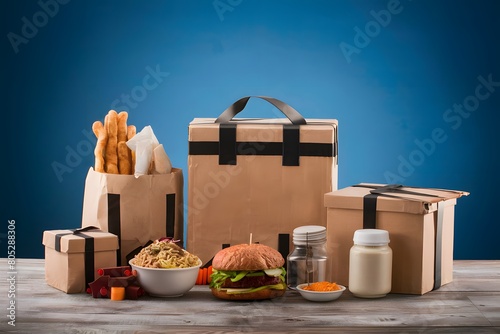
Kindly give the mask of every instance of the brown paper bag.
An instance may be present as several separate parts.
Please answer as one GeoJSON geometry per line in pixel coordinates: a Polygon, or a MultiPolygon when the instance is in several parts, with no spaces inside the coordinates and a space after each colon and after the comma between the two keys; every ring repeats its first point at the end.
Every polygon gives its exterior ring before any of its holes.
{"type": "Polygon", "coordinates": [[[127,258],[131,258],[144,246],[149,242],[162,237],[172,237],[182,242],[183,238],[183,177],[181,169],[173,168],[171,173],[165,174],[143,175],[137,178],[131,175],[108,174],[96,172],[91,167],[86,177],[83,206],[82,227],[89,226],[97,226],[103,230],[117,235],[119,239],[118,265],[124,265],[128,263],[127,258]]]}
{"type": "Polygon", "coordinates": [[[244,97],[231,106],[217,119],[194,119],[189,126],[188,187],[188,232],[187,247],[189,251],[199,256],[205,264],[223,247],[230,244],[248,243],[251,233],[253,242],[258,242],[278,249],[285,258],[291,248],[291,234],[294,228],[303,225],[326,225],[326,211],[323,205],[324,194],[337,188],[337,120],[306,120],[294,109],[282,102],[272,98],[260,97],[279,108],[289,119],[232,119],[236,114],[244,108],[249,97],[244,97]]]}

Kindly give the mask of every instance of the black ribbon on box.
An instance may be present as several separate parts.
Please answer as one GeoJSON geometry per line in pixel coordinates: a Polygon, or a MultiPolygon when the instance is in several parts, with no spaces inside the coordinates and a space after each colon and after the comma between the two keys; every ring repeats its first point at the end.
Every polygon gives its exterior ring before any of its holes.
{"type": "Polygon", "coordinates": [[[81,237],[85,239],[84,252],[84,260],[85,282],[85,287],[94,280],[94,239],[93,237],[83,233],[87,231],[102,232],[100,229],[94,226],[88,226],[83,228],[77,229],[69,229],[70,233],[64,233],[56,234],[55,239],[55,243],[54,247],[57,252],[61,252],[61,240],[63,236],[70,235],[75,235],[81,237]]]}
{"type": "MultiPolygon", "coordinates": [[[[397,184],[381,186],[357,184],[352,187],[356,187],[371,188],[370,193],[364,196],[363,201],[363,229],[376,229],[376,218],[377,198],[381,196],[407,200],[417,200],[401,196],[397,196],[396,194],[402,194],[433,197],[445,199],[440,196],[407,190],[401,188],[413,188],[397,184]]],[[[444,212],[444,206],[442,201],[437,202],[437,218],[435,234],[435,248],[434,271],[434,281],[433,290],[438,289],[441,285],[441,271],[442,249],[442,232],[444,212]]]]}
{"type": "MultiPolygon", "coordinates": [[[[121,223],[120,194],[107,193],[108,209],[108,232],[117,236],[119,245],[117,251],[117,266],[126,265],[121,263],[121,223]]],[[[166,202],[166,209],[165,236],[168,237],[174,237],[175,227],[175,210],[176,194],[174,193],[166,194],[165,200],[166,202]]],[[[140,246],[129,253],[126,256],[127,261],[132,258],[144,247],[152,243],[151,239],[146,245],[140,246]]]]}
{"type": "MultiPolygon", "coordinates": [[[[219,139],[218,152],[208,150],[208,147],[203,148],[202,153],[207,154],[219,154],[219,165],[236,165],[236,158],[238,154],[243,155],[249,154],[252,155],[282,155],[282,166],[299,166],[299,159],[301,155],[300,132],[300,126],[292,124],[283,125],[283,143],[267,143],[261,142],[257,143],[241,142],[236,141],[236,135],[237,123],[221,123],[219,127],[219,139]],[[256,147],[246,153],[245,147],[256,147]]],[[[190,154],[195,154],[200,151],[196,149],[196,145],[203,145],[202,143],[190,142],[190,154]]],[[[328,150],[316,154],[322,156],[333,156],[331,143],[328,150]]],[[[308,155],[306,148],[303,155],[308,155]]],[[[317,144],[318,147],[323,144],[317,144]]]]}
{"type": "Polygon", "coordinates": [[[236,123],[230,123],[228,124],[221,124],[219,128],[219,142],[212,141],[193,142],[189,141],[189,155],[219,155],[219,165],[237,165],[237,156],[282,156],[282,166],[300,166],[299,161],[300,157],[337,157],[337,143],[300,143],[299,126],[291,125],[283,125],[283,130],[284,142],[248,142],[236,141],[236,123]]]}

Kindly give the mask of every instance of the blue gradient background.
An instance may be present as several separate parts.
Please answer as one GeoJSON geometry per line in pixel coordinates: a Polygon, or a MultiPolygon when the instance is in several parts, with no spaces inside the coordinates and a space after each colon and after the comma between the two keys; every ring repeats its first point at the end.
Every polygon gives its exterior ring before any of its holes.
{"type": "MultiPolygon", "coordinates": [[[[72,1],[59,7],[59,11],[16,53],[7,37],[9,32],[21,34],[23,16],[33,23],[33,16],[42,9],[36,1],[9,0],[1,3],[2,110],[3,118],[2,193],[1,256],[6,257],[6,230],[8,218],[16,220],[16,257],[43,257],[41,238],[44,230],[79,227],[85,176],[93,162],[93,153],[80,150],[90,147],[84,132],[90,132],[92,122],[104,117],[114,101],[141,85],[149,67],[170,74],[129,112],[129,122],[139,128],[150,124],[176,167],[181,167],[187,180],[187,125],[194,117],[215,117],[236,99],[248,95],[268,95],[287,101],[307,118],[335,118],[339,120],[340,134],[339,187],[362,182],[387,183],[386,172],[398,173],[399,158],[408,159],[417,148],[415,140],[429,139],[434,128],[442,128],[447,139],[400,181],[407,185],[465,190],[472,194],[460,199],[456,208],[454,255],[456,259],[500,259],[498,214],[499,164],[497,156],[500,92],[500,86],[455,129],[443,119],[444,112],[475,93],[479,75],[500,82],[500,30],[499,25],[500,1],[400,1],[402,10],[347,62],[338,44],[343,42],[354,45],[355,27],[363,29],[373,18],[369,12],[386,9],[389,1],[322,1],[220,0],[234,5],[220,19],[212,0],[146,1],[72,1]],[[70,171],[58,178],[52,166],[55,161],[64,165],[68,149],[81,151],[70,171]]],[[[276,110],[260,101],[251,101],[241,116],[276,117],[276,110]]]]}

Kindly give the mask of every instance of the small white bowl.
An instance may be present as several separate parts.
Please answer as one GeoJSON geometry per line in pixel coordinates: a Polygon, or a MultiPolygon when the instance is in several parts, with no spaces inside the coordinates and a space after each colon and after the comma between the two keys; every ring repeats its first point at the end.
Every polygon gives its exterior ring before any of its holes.
{"type": "Polygon", "coordinates": [[[338,299],[346,289],[346,287],[339,284],[340,290],[330,291],[312,291],[302,289],[308,284],[306,283],[297,286],[297,290],[302,296],[304,298],[311,301],[323,302],[332,301],[338,299]]]}
{"type": "Polygon", "coordinates": [[[189,291],[195,285],[200,266],[202,265],[201,260],[197,266],[186,268],[172,268],[168,269],[158,268],[150,268],[134,265],[134,259],[130,259],[129,263],[133,269],[137,271],[137,278],[140,285],[149,295],[157,297],[178,297],[189,291]]]}

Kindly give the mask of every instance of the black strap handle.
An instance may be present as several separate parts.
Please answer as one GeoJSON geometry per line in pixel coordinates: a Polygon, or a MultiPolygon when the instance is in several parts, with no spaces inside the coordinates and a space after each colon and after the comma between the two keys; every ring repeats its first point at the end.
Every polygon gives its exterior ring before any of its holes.
{"type": "Polygon", "coordinates": [[[442,259],[443,247],[442,243],[443,235],[444,208],[444,202],[438,202],[437,205],[438,210],[437,211],[436,227],[435,244],[435,252],[434,275],[434,283],[433,290],[439,289],[442,284],[442,277],[441,273],[442,267],[442,259]]]}
{"type": "Polygon", "coordinates": [[[97,230],[97,232],[103,232],[98,228],[100,227],[92,226],[87,226],[85,227],[73,230],[73,234],[77,234],[88,231],[97,230]]]}
{"type": "Polygon", "coordinates": [[[259,98],[264,100],[272,104],[278,109],[295,125],[302,125],[307,124],[305,119],[299,112],[289,105],[277,99],[271,97],[261,96],[247,96],[242,98],[235,102],[224,111],[215,121],[215,123],[227,123],[240,112],[244,109],[248,101],[252,97],[259,98]]]}

